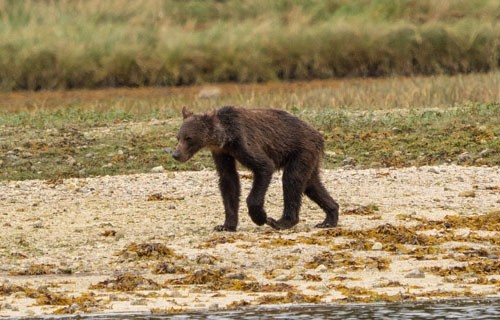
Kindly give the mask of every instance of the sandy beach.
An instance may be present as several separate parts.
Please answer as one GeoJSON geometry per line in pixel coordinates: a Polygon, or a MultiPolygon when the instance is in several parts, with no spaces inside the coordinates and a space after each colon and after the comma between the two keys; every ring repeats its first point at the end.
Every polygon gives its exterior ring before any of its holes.
{"type": "MultiPolygon", "coordinates": [[[[56,314],[108,313],[129,311],[162,313],[198,310],[219,310],[266,304],[301,303],[323,304],[353,302],[402,301],[464,297],[500,297],[500,169],[496,167],[468,167],[453,165],[396,169],[363,169],[347,168],[323,171],[322,176],[328,190],[341,206],[339,227],[320,231],[312,226],[324,219],[324,213],[312,202],[304,197],[299,225],[290,230],[276,231],[267,226],[259,227],[250,222],[244,201],[252,182],[249,172],[241,171],[242,194],[238,232],[213,232],[214,226],[223,222],[224,215],[215,172],[210,170],[194,172],[165,172],[136,175],[57,180],[0,181],[0,318],[56,314]]],[[[281,178],[278,172],[274,178],[266,198],[266,209],[269,216],[279,218],[282,208],[281,178]]]]}

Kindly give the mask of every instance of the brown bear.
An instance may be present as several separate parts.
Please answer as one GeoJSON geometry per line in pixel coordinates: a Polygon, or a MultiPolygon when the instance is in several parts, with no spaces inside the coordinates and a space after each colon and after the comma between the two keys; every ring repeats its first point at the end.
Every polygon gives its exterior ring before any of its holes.
{"type": "Polygon", "coordinates": [[[260,225],[267,224],[276,229],[288,229],[299,223],[299,213],[302,195],[306,194],[309,198],[319,205],[326,214],[325,220],[315,226],[321,228],[336,227],[338,220],[339,206],[327,192],[320,180],[320,162],[323,154],[324,140],[320,133],[302,120],[284,111],[271,109],[250,109],[225,106],[208,114],[193,114],[184,107],[182,111],[183,121],[177,137],[178,143],[172,157],[181,162],[187,161],[198,151],[203,148],[210,148],[219,177],[219,185],[225,210],[225,223],[214,228],[218,231],[237,231],[240,190],[240,182],[236,166],[236,160],[252,171],[254,176],[252,188],[247,198],[247,203],[249,214],[254,223],[260,225]],[[271,180],[273,172],[279,169],[283,169],[282,179],[284,199],[284,209],[282,217],[278,220],[268,217],[264,209],[265,195],[271,180]]]}

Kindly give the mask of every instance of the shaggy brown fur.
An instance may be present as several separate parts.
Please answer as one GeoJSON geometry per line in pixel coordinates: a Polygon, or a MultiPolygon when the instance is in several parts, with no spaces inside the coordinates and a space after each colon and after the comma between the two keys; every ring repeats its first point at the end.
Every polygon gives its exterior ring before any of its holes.
{"type": "Polygon", "coordinates": [[[214,228],[219,231],[235,231],[238,223],[238,214],[240,191],[240,182],[236,167],[236,160],[253,172],[254,178],[251,191],[247,198],[247,204],[250,217],[258,225],[267,224],[276,229],[289,229],[298,223],[302,195],[305,194],[322,208],[326,214],[326,219],[315,227],[328,228],[337,226],[339,207],[326,190],[320,180],[319,173],[320,161],[322,157],[324,141],[322,135],[308,124],[284,111],[269,109],[247,109],[227,106],[208,114],[194,114],[183,108],[183,116],[184,120],[177,137],[179,142],[172,156],[182,163],[190,159],[196,152],[205,147],[210,149],[220,178],[219,183],[225,210],[225,223],[214,228]],[[268,217],[264,209],[264,200],[273,172],[283,168],[283,179],[284,209],[282,217],[278,220],[268,217]]]}

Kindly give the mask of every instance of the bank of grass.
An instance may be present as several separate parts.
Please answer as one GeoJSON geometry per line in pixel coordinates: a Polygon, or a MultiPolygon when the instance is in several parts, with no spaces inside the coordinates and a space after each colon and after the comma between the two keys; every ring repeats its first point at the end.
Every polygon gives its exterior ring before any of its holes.
{"type": "Polygon", "coordinates": [[[211,82],[258,82],[274,80],[303,80],[339,77],[463,73],[488,71],[498,68],[500,59],[500,4],[495,0],[417,0],[376,1],[360,0],[286,0],[268,1],[264,0],[192,1],[159,0],[131,1],[121,0],[55,1],[15,1],[1,0],[0,5],[0,90],[82,88],[158,85],[180,85],[211,82]]]}
{"type": "Polygon", "coordinates": [[[222,85],[220,95],[207,99],[199,98],[200,87],[27,93],[2,93],[0,99],[6,106],[0,117],[0,179],[20,180],[37,178],[46,179],[149,172],[154,167],[162,165],[167,171],[196,170],[213,167],[209,152],[202,152],[184,165],[174,162],[167,151],[175,147],[175,136],[181,122],[180,108],[186,104],[196,111],[202,112],[223,104],[235,104],[253,107],[271,107],[284,109],[297,115],[322,131],[326,140],[325,168],[343,167],[345,158],[352,157],[360,167],[393,167],[456,163],[467,165],[500,165],[500,145],[498,139],[500,132],[500,101],[498,89],[499,73],[477,75],[361,80],[270,84],[266,85],[222,85]]]}

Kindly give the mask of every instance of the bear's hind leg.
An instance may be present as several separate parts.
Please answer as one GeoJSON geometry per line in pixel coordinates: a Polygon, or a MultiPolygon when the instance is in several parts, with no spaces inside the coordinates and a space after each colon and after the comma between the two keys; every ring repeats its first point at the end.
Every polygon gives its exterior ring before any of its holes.
{"type": "Polygon", "coordinates": [[[309,166],[305,160],[298,158],[287,164],[284,169],[282,181],[283,186],[284,206],[283,216],[278,220],[271,218],[267,218],[267,224],[275,229],[289,229],[296,225],[299,221],[299,213],[301,205],[302,195],[304,192],[306,182],[310,175],[309,166]]]}
{"type": "Polygon", "coordinates": [[[322,210],[326,213],[326,217],[324,221],[316,225],[315,227],[320,228],[329,228],[336,227],[338,222],[339,208],[338,204],[329,194],[321,182],[319,177],[319,173],[317,171],[313,173],[306,189],[305,190],[305,194],[313,201],[319,205],[322,210]]]}

